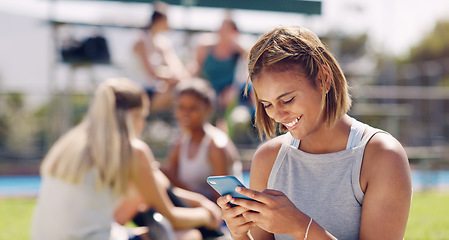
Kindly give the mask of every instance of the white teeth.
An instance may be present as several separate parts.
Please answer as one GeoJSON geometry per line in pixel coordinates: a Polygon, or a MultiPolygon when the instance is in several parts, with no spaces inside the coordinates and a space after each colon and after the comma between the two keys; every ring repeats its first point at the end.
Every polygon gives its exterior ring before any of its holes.
{"type": "Polygon", "coordinates": [[[284,124],[288,127],[292,127],[293,126],[298,122],[299,118],[300,117],[297,118],[291,122],[287,123],[284,124]]]}

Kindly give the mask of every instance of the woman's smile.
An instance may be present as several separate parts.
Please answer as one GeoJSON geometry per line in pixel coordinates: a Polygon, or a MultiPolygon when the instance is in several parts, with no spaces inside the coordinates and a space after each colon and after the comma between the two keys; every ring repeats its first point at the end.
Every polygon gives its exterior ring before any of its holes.
{"type": "Polygon", "coordinates": [[[288,130],[292,130],[296,128],[302,118],[302,115],[296,118],[292,121],[288,122],[284,122],[282,123],[288,130]]]}

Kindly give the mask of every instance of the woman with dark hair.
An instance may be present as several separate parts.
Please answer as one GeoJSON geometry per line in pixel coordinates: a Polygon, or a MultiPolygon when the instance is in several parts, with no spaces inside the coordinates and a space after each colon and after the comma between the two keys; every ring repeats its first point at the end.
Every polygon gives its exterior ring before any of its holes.
{"type": "Polygon", "coordinates": [[[238,62],[242,59],[246,60],[247,52],[238,42],[239,31],[235,22],[231,18],[226,18],[223,22],[217,33],[217,39],[214,43],[203,44],[198,47],[196,56],[197,66],[196,74],[209,81],[212,87],[215,91],[217,95],[215,112],[216,117],[215,118],[217,126],[223,130],[227,130],[227,126],[224,121],[225,113],[236,104],[239,97],[241,87],[235,81],[238,62]]]}
{"type": "Polygon", "coordinates": [[[213,104],[215,99],[215,95],[210,85],[206,80],[195,78],[179,84],[176,88],[176,92],[174,113],[177,124],[181,130],[181,134],[175,141],[168,155],[168,164],[166,173],[174,184],[179,187],[199,193],[214,201],[220,196],[206,183],[207,177],[213,175],[234,175],[242,179],[242,168],[237,148],[227,134],[219,129],[210,124],[210,117],[213,112],[213,104]]]}

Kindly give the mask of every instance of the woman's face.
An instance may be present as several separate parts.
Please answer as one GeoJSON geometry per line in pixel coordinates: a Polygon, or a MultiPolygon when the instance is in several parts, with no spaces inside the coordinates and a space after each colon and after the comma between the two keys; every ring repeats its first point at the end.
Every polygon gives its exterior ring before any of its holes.
{"type": "Polygon", "coordinates": [[[206,121],[211,109],[209,105],[205,101],[193,94],[189,93],[182,93],[178,98],[175,105],[175,117],[180,127],[188,131],[192,131],[196,129],[201,128],[206,121]]]}
{"type": "Polygon", "coordinates": [[[238,32],[228,21],[224,21],[221,26],[218,32],[221,38],[225,38],[229,40],[236,40],[233,38],[236,38],[238,34],[238,32]]]}
{"type": "Polygon", "coordinates": [[[312,134],[323,126],[323,119],[321,113],[321,109],[322,93],[320,88],[316,88],[312,86],[308,78],[302,75],[289,71],[282,72],[261,72],[253,82],[254,89],[259,101],[263,106],[268,116],[277,122],[284,125],[290,132],[295,139],[303,139],[312,134]]]}

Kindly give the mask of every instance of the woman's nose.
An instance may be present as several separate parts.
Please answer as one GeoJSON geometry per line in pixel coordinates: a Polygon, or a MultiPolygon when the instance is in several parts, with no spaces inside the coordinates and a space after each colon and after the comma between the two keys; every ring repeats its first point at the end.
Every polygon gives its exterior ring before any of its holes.
{"type": "Polygon", "coordinates": [[[284,108],[286,107],[280,106],[275,106],[274,109],[272,118],[277,122],[282,122],[287,119],[286,118],[288,115],[288,111],[284,108]]]}

